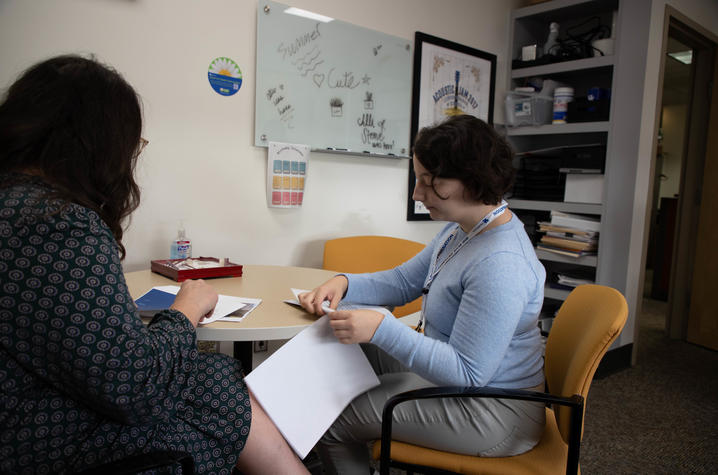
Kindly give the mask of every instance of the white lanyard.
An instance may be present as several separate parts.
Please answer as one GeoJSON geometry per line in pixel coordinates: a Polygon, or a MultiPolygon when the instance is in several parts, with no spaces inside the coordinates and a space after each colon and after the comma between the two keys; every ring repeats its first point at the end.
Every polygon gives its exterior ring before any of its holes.
{"type": "Polygon", "coordinates": [[[439,260],[440,256],[451,241],[457,234],[460,227],[458,224],[440,248],[433,264],[428,278],[422,291],[423,297],[420,317],[421,318],[415,330],[419,331],[423,328],[425,320],[425,309],[428,292],[434,280],[447,262],[451,259],[472,239],[479,234],[494,220],[503,214],[508,207],[508,203],[503,199],[499,206],[490,212],[479,221],[474,227],[439,265],[439,260]]]}

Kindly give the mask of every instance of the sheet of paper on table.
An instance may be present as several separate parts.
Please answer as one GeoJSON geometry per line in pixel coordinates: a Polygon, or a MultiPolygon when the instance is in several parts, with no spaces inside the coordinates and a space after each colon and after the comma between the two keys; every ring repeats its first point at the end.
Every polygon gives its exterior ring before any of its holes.
{"type": "Polygon", "coordinates": [[[298,456],[304,458],[328,428],[354,397],[379,384],[377,377],[358,344],[347,345],[338,342],[329,325],[329,318],[325,315],[291,339],[245,377],[246,384],[298,456]]]}
{"type": "MultiPolygon", "coordinates": [[[[284,302],[294,306],[300,307],[301,309],[301,304],[298,299],[299,294],[304,293],[310,290],[291,288],[291,290],[295,297],[294,299],[288,299],[284,300],[284,302]]],[[[329,307],[329,301],[324,301],[322,306],[326,314],[335,311],[329,307]]]]}
{"type": "MultiPolygon", "coordinates": [[[[249,313],[261,303],[261,299],[219,295],[218,301],[212,314],[200,321],[200,324],[207,324],[218,320],[239,322],[243,320],[249,313]]],[[[152,316],[159,311],[168,308],[173,302],[176,295],[180,288],[179,286],[158,286],[153,288],[135,301],[140,311],[141,316],[152,316]]]]}
{"type": "MultiPolygon", "coordinates": [[[[354,303],[343,300],[338,305],[337,310],[351,310],[364,309],[373,310],[386,315],[391,313],[393,307],[387,307],[374,305],[354,303]]],[[[295,297],[294,299],[287,299],[282,301],[293,306],[302,307],[298,299],[300,293],[310,292],[308,290],[302,289],[290,288],[295,297]]],[[[322,303],[322,307],[326,313],[330,313],[336,311],[330,307],[330,302],[326,300],[322,303]]]]}

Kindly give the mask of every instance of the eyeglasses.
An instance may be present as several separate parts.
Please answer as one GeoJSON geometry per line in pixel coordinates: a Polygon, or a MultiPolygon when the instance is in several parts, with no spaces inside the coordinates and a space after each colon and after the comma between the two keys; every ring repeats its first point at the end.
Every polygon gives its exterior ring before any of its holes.
{"type": "Polygon", "coordinates": [[[140,137],[140,141],[138,150],[137,154],[139,155],[143,150],[149,143],[149,142],[147,139],[140,137]]]}

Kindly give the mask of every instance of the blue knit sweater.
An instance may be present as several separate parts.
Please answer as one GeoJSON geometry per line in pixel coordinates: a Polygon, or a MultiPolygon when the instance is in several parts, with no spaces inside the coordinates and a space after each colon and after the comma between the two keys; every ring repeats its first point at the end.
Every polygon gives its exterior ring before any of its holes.
{"type": "MultiPolygon", "coordinates": [[[[491,386],[505,388],[525,388],[539,385],[544,381],[543,366],[543,344],[537,324],[538,315],[542,306],[545,272],[524,229],[522,222],[514,215],[509,222],[483,232],[475,237],[447,262],[432,283],[428,294],[424,296],[425,331],[423,335],[394,318],[384,318],[371,341],[422,377],[438,385],[491,386]]],[[[439,251],[457,225],[451,222],[414,258],[391,270],[365,274],[346,274],[349,284],[345,301],[377,305],[400,305],[413,300],[421,295],[439,251]]],[[[439,257],[440,263],[464,237],[465,233],[459,227],[457,236],[451,240],[439,257]]]]}

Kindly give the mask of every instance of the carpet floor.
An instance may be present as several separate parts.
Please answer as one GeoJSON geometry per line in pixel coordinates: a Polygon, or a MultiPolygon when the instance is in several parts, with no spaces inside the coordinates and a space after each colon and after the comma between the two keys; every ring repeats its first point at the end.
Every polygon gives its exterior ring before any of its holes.
{"type": "Polygon", "coordinates": [[[642,314],[639,319],[638,350],[636,365],[603,378],[594,380],[589,392],[585,416],[585,424],[580,462],[583,475],[621,474],[718,474],[718,352],[667,337],[664,330],[666,303],[644,298],[642,314]]]}

